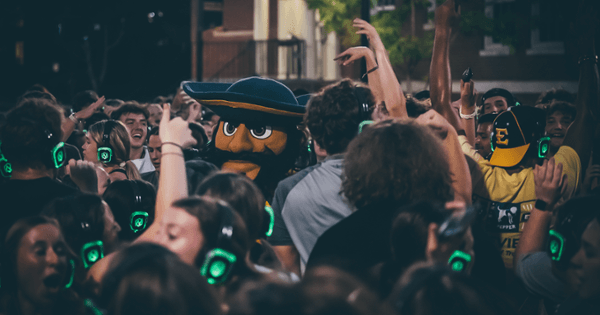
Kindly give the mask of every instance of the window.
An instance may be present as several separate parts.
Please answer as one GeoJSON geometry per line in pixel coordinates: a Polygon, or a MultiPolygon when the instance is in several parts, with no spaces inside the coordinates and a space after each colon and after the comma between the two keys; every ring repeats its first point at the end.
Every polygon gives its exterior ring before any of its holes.
{"type": "Polygon", "coordinates": [[[373,16],[382,11],[391,11],[395,10],[395,0],[378,0],[377,3],[370,11],[371,16],[373,16]]]}
{"type": "Polygon", "coordinates": [[[546,0],[532,4],[531,33],[531,48],[525,51],[527,55],[541,55],[564,54],[564,44],[563,42],[565,25],[560,13],[559,1],[555,0],[546,0]]]}
{"type": "MultiPolygon", "coordinates": [[[[515,0],[485,0],[485,13],[486,17],[497,20],[505,14],[512,12],[514,12],[516,4],[515,0]]],[[[484,36],[484,49],[479,51],[479,56],[506,56],[510,54],[510,47],[502,44],[496,40],[491,36],[484,36]]]]}

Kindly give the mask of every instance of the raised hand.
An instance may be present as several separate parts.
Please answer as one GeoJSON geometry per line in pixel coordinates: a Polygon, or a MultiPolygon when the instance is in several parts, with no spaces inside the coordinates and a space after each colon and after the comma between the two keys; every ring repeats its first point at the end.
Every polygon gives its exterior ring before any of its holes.
{"type": "Polygon", "coordinates": [[[435,21],[436,27],[452,27],[457,25],[459,20],[460,14],[460,6],[457,11],[457,6],[455,3],[456,0],[448,0],[443,4],[437,7],[435,11],[435,21]]]}
{"type": "MultiPolygon", "coordinates": [[[[461,101],[463,108],[468,109],[466,108],[471,109],[475,106],[476,98],[477,93],[474,87],[474,81],[472,80],[468,81],[470,82],[465,82],[461,80],[461,101]]],[[[464,114],[469,114],[472,112],[470,111],[468,112],[464,112],[464,114]]]]}
{"type": "Polygon", "coordinates": [[[174,143],[184,148],[192,146],[196,144],[196,140],[192,136],[191,131],[189,127],[189,123],[184,120],[180,117],[177,117],[172,120],[170,118],[170,105],[166,103],[163,106],[163,116],[160,123],[160,128],[159,135],[162,143],[171,142],[169,143],[174,143]]]}
{"type": "Polygon", "coordinates": [[[359,60],[364,57],[365,58],[370,58],[374,60],[374,55],[372,51],[368,47],[362,46],[356,46],[358,47],[353,47],[346,50],[333,59],[344,66],[352,64],[354,61],[359,60]]]}
{"type": "Polygon", "coordinates": [[[366,35],[370,45],[374,50],[378,51],[385,51],[385,48],[381,39],[375,28],[371,24],[361,19],[357,18],[353,20],[353,26],[359,29],[355,34],[366,35]]]}
{"type": "Polygon", "coordinates": [[[415,122],[421,125],[428,127],[443,140],[448,136],[448,132],[453,128],[445,118],[440,114],[434,110],[430,110],[415,119],[415,122]]]}
{"type": "Polygon", "coordinates": [[[96,194],[98,193],[98,179],[96,171],[96,166],[91,162],[83,160],[77,160],[71,159],[68,164],[66,168],[66,172],[70,175],[72,181],[79,187],[82,192],[86,192],[96,194]]]}
{"type": "Polygon", "coordinates": [[[567,175],[562,175],[563,167],[562,163],[555,164],[555,158],[551,158],[548,160],[544,160],[542,166],[536,165],[534,171],[535,190],[536,198],[547,203],[548,206],[554,206],[556,203],[565,192],[568,186],[567,175]]]}
{"type": "Polygon", "coordinates": [[[75,114],[77,118],[77,119],[81,119],[84,120],[90,118],[94,112],[96,112],[97,108],[101,106],[104,102],[106,97],[102,96],[97,101],[93,103],[85,109],[81,110],[75,114]]]}

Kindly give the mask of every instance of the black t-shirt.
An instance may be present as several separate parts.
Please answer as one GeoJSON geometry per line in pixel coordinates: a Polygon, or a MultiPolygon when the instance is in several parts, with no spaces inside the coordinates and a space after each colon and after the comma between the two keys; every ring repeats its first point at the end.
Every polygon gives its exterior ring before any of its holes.
{"type": "Polygon", "coordinates": [[[0,184],[0,212],[1,224],[0,236],[3,241],[9,228],[18,220],[22,218],[39,214],[43,208],[53,199],[75,194],[77,190],[52,179],[47,177],[31,180],[10,180],[0,184]]]}
{"type": "Polygon", "coordinates": [[[307,270],[318,265],[330,265],[348,272],[366,281],[372,280],[368,274],[371,268],[380,263],[391,259],[391,251],[390,236],[393,220],[396,212],[390,207],[358,210],[329,229],[324,234],[320,236],[310,255],[306,268],[307,270]]]}

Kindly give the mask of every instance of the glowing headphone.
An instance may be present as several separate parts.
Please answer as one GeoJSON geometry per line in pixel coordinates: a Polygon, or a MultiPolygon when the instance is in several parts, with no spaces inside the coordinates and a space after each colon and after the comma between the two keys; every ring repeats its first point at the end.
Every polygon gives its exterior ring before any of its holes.
{"type": "Polygon", "coordinates": [[[139,187],[136,181],[131,181],[135,199],[134,202],[134,207],[135,211],[131,213],[130,219],[130,223],[129,225],[131,230],[136,234],[145,230],[148,222],[149,213],[145,211],[142,211],[141,206],[142,199],[139,187]]]}
{"type": "Polygon", "coordinates": [[[458,272],[462,272],[468,270],[468,268],[472,260],[472,256],[460,250],[456,250],[451,256],[448,261],[448,265],[450,266],[452,270],[458,272]]]}
{"type": "Polygon", "coordinates": [[[8,162],[8,161],[2,153],[1,148],[1,141],[0,144],[0,173],[3,177],[8,178],[10,178],[12,173],[12,166],[10,162],[8,162]]]}
{"type": "Polygon", "coordinates": [[[218,201],[217,206],[221,215],[221,223],[219,229],[219,235],[217,241],[217,247],[208,252],[202,265],[200,271],[201,275],[204,276],[209,284],[220,284],[226,281],[237,260],[236,256],[224,248],[230,248],[231,239],[233,235],[233,225],[234,217],[232,209],[218,201]]]}
{"type": "MultiPolygon", "coordinates": [[[[87,242],[82,247],[80,252],[80,256],[83,262],[84,268],[87,269],[99,260],[103,258],[104,256],[103,242],[100,239],[95,241],[87,242]]],[[[85,222],[81,222],[81,227],[84,232],[91,230],[89,223],[85,222]]]]}
{"type": "Polygon", "coordinates": [[[547,251],[552,259],[554,261],[561,267],[566,267],[566,263],[564,257],[572,257],[575,252],[579,249],[579,243],[572,233],[571,223],[574,217],[575,216],[571,213],[564,218],[557,227],[562,231],[554,230],[549,230],[549,237],[547,245],[547,251]]]}
{"type": "Polygon", "coordinates": [[[72,285],[74,280],[75,270],[75,263],[73,259],[70,259],[69,262],[70,271],[70,275],[66,284],[64,287],[64,289],[69,289],[72,285]]]}
{"type": "Polygon", "coordinates": [[[267,213],[269,217],[269,222],[268,229],[265,234],[267,236],[265,237],[270,237],[272,235],[274,227],[274,212],[271,206],[268,205],[268,202],[264,209],[267,213]]]}
{"type": "Polygon", "coordinates": [[[110,135],[115,126],[116,122],[112,120],[107,120],[104,125],[104,130],[102,138],[102,146],[98,146],[97,153],[98,161],[102,163],[107,164],[111,162],[113,158],[113,151],[110,145],[110,135]]]}

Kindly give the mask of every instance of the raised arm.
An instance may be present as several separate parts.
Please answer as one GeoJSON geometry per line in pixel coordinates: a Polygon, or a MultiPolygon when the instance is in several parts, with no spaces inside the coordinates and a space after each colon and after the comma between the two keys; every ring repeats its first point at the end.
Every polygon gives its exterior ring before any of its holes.
{"type": "Polygon", "coordinates": [[[449,59],[449,55],[450,37],[452,28],[458,21],[459,15],[455,10],[454,0],[447,0],[444,4],[438,7],[435,12],[435,36],[430,69],[430,80],[431,86],[430,91],[432,106],[438,112],[454,127],[457,132],[463,133],[465,129],[461,126],[458,114],[451,106],[451,77],[449,59]]]}
{"type": "Polygon", "coordinates": [[[469,205],[472,203],[472,184],[471,177],[468,165],[460,144],[456,130],[449,124],[447,120],[434,110],[431,110],[419,116],[415,121],[422,125],[429,126],[432,130],[438,134],[442,141],[449,166],[452,180],[452,185],[455,196],[455,200],[464,202],[469,205]]]}
{"type": "Polygon", "coordinates": [[[377,69],[368,73],[368,77],[369,87],[375,99],[375,103],[378,104],[384,100],[384,92],[381,85],[379,75],[377,72],[378,68],[377,62],[374,54],[372,50],[367,47],[363,46],[359,46],[355,47],[352,47],[348,49],[340,54],[334,59],[339,63],[344,66],[349,65],[360,59],[365,58],[366,64],[368,70],[377,69]]]}
{"type": "MultiPolygon", "coordinates": [[[[373,72],[378,78],[379,88],[383,96],[383,100],[390,117],[397,118],[408,118],[406,110],[406,101],[400,84],[394,72],[386,50],[376,30],[372,25],[365,21],[357,18],[353,22],[353,26],[358,28],[357,34],[363,34],[367,36],[370,45],[374,52],[378,65],[378,69],[373,72]]],[[[371,75],[369,75],[369,85],[371,88],[371,75]]]]}
{"type": "Polygon", "coordinates": [[[76,127],[76,121],[85,120],[92,116],[96,109],[104,103],[105,98],[106,97],[102,96],[95,102],[86,108],[80,111],[73,114],[67,119],[63,119],[61,127],[63,133],[63,137],[62,141],[66,141],[70,136],[76,127]]]}
{"type": "Polygon", "coordinates": [[[464,128],[465,134],[470,144],[473,146],[475,145],[476,129],[475,121],[476,101],[476,92],[474,88],[474,84],[473,79],[467,82],[461,81],[461,92],[460,109],[459,113],[461,113],[460,122],[461,126],[464,128]]]}
{"type": "MultiPolygon", "coordinates": [[[[584,12],[580,19],[579,35],[580,33],[579,44],[581,49],[579,61],[580,74],[578,92],[576,104],[577,110],[577,115],[566,136],[563,145],[573,148],[577,153],[580,159],[583,175],[585,173],[591,153],[597,122],[600,117],[600,92],[598,66],[597,67],[598,58],[595,51],[595,42],[594,40],[597,20],[596,18],[597,14],[588,13],[595,11],[587,6],[582,6],[584,12]]],[[[590,4],[593,2],[589,1],[586,3],[590,4]]]]}
{"type": "Polygon", "coordinates": [[[188,197],[188,189],[185,164],[182,148],[193,145],[197,142],[192,136],[189,124],[180,117],[170,120],[170,104],[163,104],[163,116],[160,123],[160,136],[162,143],[161,172],[159,178],[159,185],[155,210],[155,219],[153,223],[135,242],[152,241],[160,228],[160,223],[172,203],[176,200],[183,198],[188,197]]]}

